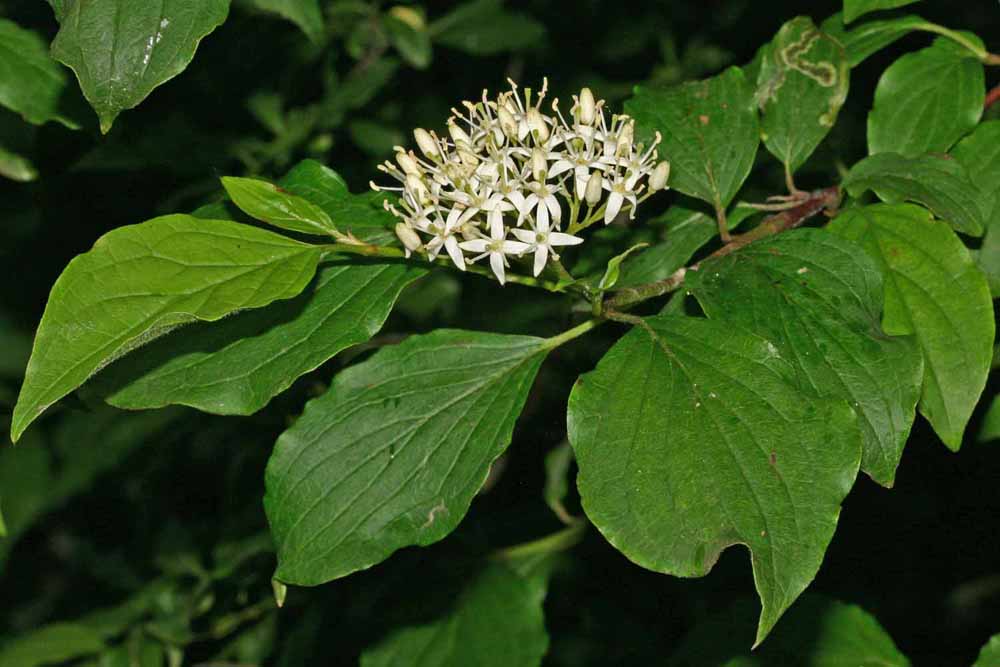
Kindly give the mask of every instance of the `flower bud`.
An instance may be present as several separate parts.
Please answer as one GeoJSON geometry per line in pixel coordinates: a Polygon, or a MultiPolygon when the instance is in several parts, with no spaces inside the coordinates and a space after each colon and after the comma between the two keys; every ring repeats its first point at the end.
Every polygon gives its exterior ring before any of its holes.
{"type": "Polygon", "coordinates": [[[634,139],[634,121],[628,121],[622,125],[617,138],[616,153],[619,155],[626,154],[632,146],[634,139]]]}
{"type": "Polygon", "coordinates": [[[596,106],[592,92],[588,87],[584,87],[580,93],[578,104],[579,104],[578,113],[580,123],[589,126],[594,122],[596,106]]]}
{"type": "Polygon", "coordinates": [[[413,130],[413,134],[418,146],[425,156],[432,160],[437,158],[439,154],[439,150],[437,144],[428,132],[420,127],[413,130]]]}
{"type": "Polygon", "coordinates": [[[543,142],[547,140],[549,136],[549,129],[540,112],[537,108],[532,108],[528,110],[526,120],[529,131],[533,133],[539,142],[543,142]]]}
{"type": "Polygon", "coordinates": [[[543,183],[547,176],[548,165],[545,152],[541,148],[537,147],[533,149],[531,156],[531,164],[532,174],[536,181],[543,183]]]}
{"type": "Polygon", "coordinates": [[[396,153],[396,160],[403,172],[409,175],[419,175],[420,171],[416,161],[414,158],[404,152],[400,151],[396,153]]]}
{"type": "Polygon", "coordinates": [[[596,205],[601,200],[603,179],[600,171],[594,171],[588,179],[585,191],[585,199],[588,205],[592,207],[596,205]]]}
{"type": "Polygon", "coordinates": [[[421,240],[418,235],[410,226],[402,222],[395,224],[395,232],[400,241],[407,250],[407,257],[410,252],[418,250],[423,246],[421,240]]]}
{"type": "Polygon", "coordinates": [[[412,174],[407,176],[405,184],[407,190],[409,190],[420,204],[426,204],[430,199],[430,194],[424,182],[417,176],[412,174]]]}
{"type": "Polygon", "coordinates": [[[517,135],[517,122],[512,113],[502,106],[498,108],[497,113],[501,129],[506,136],[510,139],[516,139],[517,135]]]}
{"type": "Polygon", "coordinates": [[[648,179],[648,186],[651,191],[657,191],[665,188],[670,172],[670,165],[668,161],[661,161],[654,169],[648,179]]]}
{"type": "Polygon", "coordinates": [[[448,124],[448,128],[449,134],[456,145],[462,144],[471,147],[472,142],[470,136],[452,120],[448,124]]]}

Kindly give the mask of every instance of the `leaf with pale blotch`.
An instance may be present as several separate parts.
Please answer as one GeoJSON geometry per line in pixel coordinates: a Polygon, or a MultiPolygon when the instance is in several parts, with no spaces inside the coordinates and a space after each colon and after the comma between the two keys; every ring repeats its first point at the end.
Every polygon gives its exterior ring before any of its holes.
{"type": "Polygon", "coordinates": [[[987,205],[992,206],[988,193],[980,191],[973,182],[969,173],[960,162],[946,155],[932,154],[908,157],[893,153],[881,153],[864,159],[854,165],[843,181],[843,185],[852,196],[857,197],[867,190],[872,190],[885,202],[894,204],[906,201],[921,203],[959,231],[972,236],[981,236],[984,232],[987,220],[987,205]]]}
{"type": "Polygon", "coordinates": [[[763,645],[752,653],[745,649],[753,635],[748,631],[756,610],[750,601],[740,601],[700,622],[684,639],[668,663],[669,667],[703,667],[707,665],[724,665],[728,667],[771,667],[779,665],[795,665],[799,667],[908,667],[910,663],[876,619],[862,608],[807,592],[788,612],[782,622],[763,645]]]}
{"type": "Polygon", "coordinates": [[[548,637],[545,629],[542,605],[548,577],[523,577],[503,564],[491,564],[475,577],[458,598],[453,609],[444,617],[427,624],[396,631],[361,654],[360,667],[390,667],[400,665],[415,667],[475,666],[480,667],[527,667],[539,665],[548,647],[548,637]]]}
{"type": "Polygon", "coordinates": [[[314,42],[321,42],[324,31],[324,19],[319,0],[249,0],[250,5],[264,11],[278,15],[295,24],[314,42]]]}
{"type": "Polygon", "coordinates": [[[960,141],[952,151],[955,160],[964,166],[971,180],[979,189],[986,213],[985,224],[986,229],[981,246],[974,254],[977,262],[988,278],[994,297],[1000,297],[1000,119],[982,123],[969,135],[960,141]]]}
{"type": "Polygon", "coordinates": [[[109,404],[128,409],[152,408],[178,403],[216,414],[252,414],[266,405],[272,397],[288,388],[295,379],[316,368],[351,345],[368,341],[381,327],[403,288],[427,272],[422,269],[401,264],[360,263],[339,263],[321,268],[312,284],[297,297],[230,316],[218,322],[195,324],[170,334],[146,346],[104,370],[93,382],[94,388],[109,404]]]}
{"type": "Polygon", "coordinates": [[[843,16],[845,24],[851,22],[868,13],[876,11],[893,9],[912,4],[920,0],[844,0],[843,7],[843,16]]]}
{"type": "Polygon", "coordinates": [[[283,229],[306,234],[326,236],[334,235],[337,230],[327,213],[318,205],[265,181],[250,178],[230,177],[223,177],[221,181],[228,195],[238,208],[251,217],[283,229]]]}
{"type": "Polygon", "coordinates": [[[802,165],[832,128],[848,94],[850,68],[841,44],[817,28],[809,17],[797,17],[783,25],[765,52],[756,84],[756,99],[762,113],[761,128],[764,143],[768,150],[786,166],[786,172],[793,173],[802,165]]]}
{"type": "Polygon", "coordinates": [[[159,85],[181,73],[191,61],[200,41],[226,20],[230,0],[160,0],[156,2],[134,2],[130,0],[77,0],[60,5],[56,11],[60,29],[52,44],[52,55],[75,72],[85,96],[98,115],[102,132],[108,132],[119,112],[135,107],[159,85]]]}
{"type": "Polygon", "coordinates": [[[915,414],[923,371],[920,352],[913,337],[888,337],[880,327],[883,298],[882,276],[878,267],[858,245],[820,230],[800,229],[752,244],[733,254],[703,264],[698,272],[689,272],[685,284],[712,319],[742,327],[772,341],[796,369],[800,389],[813,395],[845,399],[857,409],[863,442],[862,469],[880,484],[891,487],[915,414]]]}
{"type": "Polygon", "coordinates": [[[635,119],[637,137],[648,144],[658,130],[662,135],[663,140],[658,153],[671,163],[670,187],[702,200],[720,209],[729,204],[749,174],[760,142],[758,116],[755,108],[753,89],[739,68],[731,67],[713,78],[666,88],[642,86],[625,105],[625,111],[635,119]]]}
{"type": "Polygon", "coordinates": [[[402,546],[434,544],[456,527],[486,479],[492,462],[505,450],[535,374],[551,345],[546,339],[452,330],[439,330],[378,351],[371,359],[338,373],[327,393],[307,404],[303,415],[278,440],[266,470],[265,508],[278,551],[277,579],[288,584],[316,585],[374,565],[402,546]]]}
{"type": "Polygon", "coordinates": [[[323,249],[242,224],[218,220],[204,220],[185,215],[171,215],[111,231],[96,242],[92,250],[73,259],[54,285],[35,338],[31,357],[12,420],[11,433],[14,440],[47,407],[70,392],[111,361],[178,326],[199,320],[214,321],[243,309],[260,307],[299,294],[312,278],[323,249]]]}
{"type": "Polygon", "coordinates": [[[939,38],[932,46],[902,56],[883,72],[876,88],[873,106],[868,115],[867,125],[869,154],[886,152],[912,156],[930,152],[944,152],[977,125],[983,113],[985,94],[984,65],[968,50],[944,38],[939,38]]]}
{"type": "Polygon", "coordinates": [[[988,283],[963,244],[946,224],[933,220],[925,210],[911,205],[880,205],[845,210],[829,226],[829,230],[862,245],[881,267],[884,275],[885,300],[883,327],[891,335],[915,334],[924,356],[924,378],[919,408],[945,444],[952,450],[958,450],[968,421],[985,385],[993,354],[994,316],[988,283]]]}
{"type": "Polygon", "coordinates": [[[845,401],[813,398],[799,390],[794,371],[772,343],[728,324],[697,318],[662,315],[646,319],[617,342],[593,371],[581,377],[570,394],[567,431],[580,469],[577,482],[586,515],[611,543],[635,563],[656,571],[686,577],[706,575],[727,546],[744,543],[750,550],[755,583],[762,602],[756,642],[762,641],[783,613],[814,578],[835,529],[841,503],[854,482],[862,454],[856,415],[845,401]]]}
{"type": "Polygon", "coordinates": [[[48,121],[56,121],[70,128],[77,128],[80,124],[64,109],[66,96],[72,92],[67,71],[53,59],[44,40],[35,32],[22,28],[12,21],[0,18],[0,104],[16,112],[29,122],[35,124],[42,124],[48,121]]]}

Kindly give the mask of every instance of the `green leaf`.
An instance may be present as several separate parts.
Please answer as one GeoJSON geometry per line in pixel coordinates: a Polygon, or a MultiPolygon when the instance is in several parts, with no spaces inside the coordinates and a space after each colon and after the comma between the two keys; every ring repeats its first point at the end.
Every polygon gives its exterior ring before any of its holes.
{"type": "Polygon", "coordinates": [[[919,16],[910,15],[889,19],[868,21],[847,30],[842,22],[842,15],[838,13],[825,20],[821,25],[821,30],[842,44],[849,64],[853,68],[858,66],[871,55],[888,46],[915,30],[925,29],[931,24],[919,16]]]}
{"type": "Polygon", "coordinates": [[[932,46],[902,56],[883,73],[876,88],[873,107],[868,116],[868,147],[871,154],[890,152],[912,157],[923,153],[947,151],[952,145],[976,126],[982,115],[985,96],[984,65],[967,50],[944,38],[939,38],[932,46]]]}
{"type": "Polygon", "coordinates": [[[883,153],[863,159],[853,167],[843,181],[844,186],[852,196],[858,197],[867,190],[874,190],[882,200],[892,204],[910,201],[922,204],[933,211],[936,216],[953,226],[957,231],[974,236],[982,236],[987,222],[984,200],[989,196],[978,189],[960,162],[946,155],[924,155],[908,157],[893,153],[883,153]]]}
{"type": "Polygon", "coordinates": [[[57,121],[72,129],[78,128],[79,124],[67,115],[63,107],[66,95],[72,92],[67,86],[68,74],[49,54],[48,47],[43,39],[33,31],[22,28],[12,21],[0,18],[0,104],[18,113],[28,122],[39,125],[49,121],[57,121]]]}
{"type": "Polygon", "coordinates": [[[575,520],[566,509],[564,503],[569,491],[568,472],[574,459],[572,448],[568,442],[564,442],[546,453],[544,461],[546,476],[543,496],[546,503],[556,516],[565,523],[571,523],[575,520]]]}
{"type": "Polygon", "coordinates": [[[279,438],[267,467],[265,507],[278,550],[277,579],[288,584],[316,585],[377,564],[402,546],[431,544],[445,537],[460,521],[485,480],[492,462],[505,450],[535,374],[551,343],[545,339],[442,329],[428,335],[412,337],[400,345],[383,349],[368,360],[341,372],[324,395],[308,403],[301,418],[279,438]]]}
{"type": "Polygon", "coordinates": [[[808,593],[790,609],[782,623],[764,645],[751,654],[745,649],[751,638],[748,629],[756,609],[749,601],[741,601],[701,622],[683,641],[669,663],[673,667],[702,667],[706,665],[725,665],[729,667],[769,667],[777,665],[795,665],[799,667],[908,667],[910,663],[900,652],[889,635],[873,616],[859,607],[808,593]]]}
{"type": "Polygon", "coordinates": [[[391,12],[384,16],[382,23],[390,42],[405,62],[418,69],[425,69],[431,64],[432,52],[431,40],[426,26],[421,25],[421,21],[410,20],[409,17],[413,15],[410,8],[395,8],[404,10],[403,14],[391,12]]]}
{"type": "Polygon", "coordinates": [[[726,208],[750,172],[760,140],[753,90],[738,67],[730,67],[718,76],[698,82],[690,82],[669,88],[639,87],[635,96],[625,103],[626,112],[635,118],[638,135],[648,143],[656,130],[662,133],[663,141],[658,151],[671,162],[670,187],[707,202],[717,209],[726,208]]]}
{"type": "Polygon", "coordinates": [[[0,537],[6,538],[8,534],[5,521],[4,521],[2,509],[2,498],[0,498],[0,537]]]}
{"type": "Polygon", "coordinates": [[[982,648],[976,661],[972,667],[1000,667],[1000,634],[993,636],[982,648]]]}
{"type": "Polygon", "coordinates": [[[325,31],[323,13],[318,0],[246,0],[250,5],[258,9],[278,15],[290,21],[300,28],[313,42],[321,42],[325,31]]]}
{"type": "Polygon", "coordinates": [[[984,442],[1000,439],[1000,396],[994,396],[983,418],[977,438],[977,441],[984,442]]]}
{"type": "Polygon", "coordinates": [[[231,200],[245,213],[255,219],[263,221],[283,229],[306,234],[326,236],[334,236],[338,231],[328,215],[321,207],[303,198],[290,193],[286,190],[265,181],[249,178],[223,177],[221,181],[231,200]]]}
{"type": "Polygon", "coordinates": [[[980,249],[975,254],[976,260],[988,278],[994,298],[1000,296],[1000,119],[982,123],[975,130],[956,145],[952,153],[956,161],[965,167],[973,184],[979,188],[980,194],[978,198],[983,202],[983,209],[986,213],[986,230],[980,249]]]}
{"type": "Polygon", "coordinates": [[[6,644],[0,652],[0,667],[33,667],[65,662],[70,660],[99,652],[104,649],[104,643],[99,634],[86,627],[70,623],[60,623],[50,625],[26,634],[6,644]]]}
{"type": "Polygon", "coordinates": [[[38,331],[10,429],[14,440],[47,407],[85,382],[92,374],[115,359],[178,326],[198,320],[214,321],[241,309],[254,308],[297,295],[311,280],[323,249],[245,225],[219,220],[204,220],[185,215],[171,215],[111,231],[99,239],[92,250],[72,260],[53,287],[38,331]]]}
{"type": "Polygon", "coordinates": [[[11,151],[0,145],[0,176],[19,182],[29,182],[35,180],[38,176],[37,170],[30,160],[23,156],[11,151]]]}
{"type": "Polygon", "coordinates": [[[181,73],[192,59],[200,40],[226,20],[230,0],[166,0],[138,3],[127,0],[75,0],[66,3],[62,12],[56,12],[61,27],[52,44],[52,55],[75,71],[85,96],[98,115],[102,132],[107,133],[120,112],[135,107],[159,85],[181,73]]]}
{"type": "Polygon", "coordinates": [[[910,205],[879,205],[845,210],[829,226],[830,231],[860,243],[881,266],[885,277],[885,301],[883,328],[891,335],[915,334],[924,356],[924,380],[919,407],[944,443],[952,450],[959,450],[965,427],[985,385],[993,354],[994,316],[988,285],[966,248],[946,224],[934,220],[921,208],[910,205]]]}
{"type": "Polygon", "coordinates": [[[814,578],[836,526],[840,504],[854,482],[862,454],[855,414],[845,402],[810,397],[795,386],[795,374],[772,343],[723,322],[662,315],[646,319],[616,343],[594,370],[578,379],[569,399],[568,430],[579,468],[578,485],[585,513],[609,541],[635,563],[655,571],[686,577],[706,575],[727,545],[744,544],[750,549],[756,587],[763,604],[755,642],[762,642],[782,614],[814,578]]]}
{"type": "Polygon", "coordinates": [[[893,9],[913,4],[920,0],[844,0],[843,7],[843,18],[845,23],[850,23],[865,14],[876,11],[887,10],[893,9]]]}
{"type": "Polygon", "coordinates": [[[775,343],[780,353],[796,367],[799,388],[813,396],[845,399],[858,411],[863,448],[861,468],[883,486],[891,486],[915,415],[923,371],[920,352],[913,337],[893,338],[885,335],[880,326],[883,298],[882,276],[876,263],[858,246],[821,230],[799,229],[752,244],[733,254],[703,264],[699,271],[688,274],[685,284],[710,318],[746,329],[775,343]]]}
{"type": "Polygon", "coordinates": [[[599,281],[597,287],[601,290],[606,290],[610,289],[616,285],[619,279],[620,273],[620,267],[623,261],[635,252],[646,248],[649,244],[644,242],[633,245],[623,252],[613,257],[608,261],[605,272],[599,281]]]}
{"type": "Polygon", "coordinates": [[[813,152],[833,126],[848,94],[850,69],[842,46],[834,39],[819,30],[809,17],[797,17],[783,25],[766,51],[757,81],[756,99],[762,113],[761,128],[764,143],[768,150],[785,165],[787,174],[794,173],[813,152]]]}
{"type": "Polygon", "coordinates": [[[541,45],[544,41],[546,30],[544,24],[524,13],[508,10],[503,7],[503,0],[474,0],[464,3],[430,24],[428,30],[434,42],[472,55],[485,56],[511,51],[520,51],[541,45]]]}
{"type": "Polygon", "coordinates": [[[360,667],[387,667],[401,665],[416,667],[461,667],[474,665],[478,667],[530,667],[540,665],[548,647],[542,607],[546,582],[539,578],[523,578],[503,564],[491,564],[460,595],[453,610],[445,617],[427,624],[396,631],[361,654],[360,667]]]}
{"type": "Polygon", "coordinates": [[[297,297],[231,316],[218,322],[196,324],[170,334],[142,348],[102,372],[93,381],[94,388],[109,404],[126,409],[147,409],[176,403],[219,414],[253,414],[290,386],[295,379],[316,368],[349,346],[367,341],[382,327],[402,289],[427,271],[402,264],[337,264],[321,267],[314,282],[297,297]]]}

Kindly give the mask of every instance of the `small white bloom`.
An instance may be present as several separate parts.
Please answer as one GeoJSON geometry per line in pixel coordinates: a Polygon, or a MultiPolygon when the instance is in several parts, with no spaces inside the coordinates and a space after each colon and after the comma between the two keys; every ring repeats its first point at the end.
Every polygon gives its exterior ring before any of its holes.
{"type": "Polygon", "coordinates": [[[498,210],[490,211],[489,218],[490,237],[465,241],[459,244],[460,249],[481,254],[470,260],[474,262],[488,255],[491,268],[500,283],[505,284],[505,267],[508,263],[506,258],[507,254],[521,255],[529,249],[528,243],[506,240],[507,230],[502,223],[502,215],[498,210]]]}
{"type": "Polygon", "coordinates": [[[520,229],[511,229],[512,233],[523,242],[529,245],[529,249],[534,249],[534,259],[533,274],[537,277],[544,268],[548,260],[549,252],[557,260],[559,255],[554,251],[553,246],[577,245],[583,242],[582,238],[565,233],[550,231],[547,222],[543,223],[539,220],[534,230],[520,229]]]}

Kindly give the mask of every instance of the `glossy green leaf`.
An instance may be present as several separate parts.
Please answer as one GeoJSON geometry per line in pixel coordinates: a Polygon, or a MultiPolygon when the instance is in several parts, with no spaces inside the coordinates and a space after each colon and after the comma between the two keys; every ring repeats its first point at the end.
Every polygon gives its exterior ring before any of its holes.
{"type": "Polygon", "coordinates": [[[406,665],[410,667],[531,667],[539,665],[548,647],[542,608],[545,582],[534,578],[523,578],[503,564],[491,564],[474,579],[458,598],[452,611],[444,617],[428,624],[396,631],[362,654],[360,662],[361,667],[392,667],[406,665]]]}
{"type": "Polygon", "coordinates": [[[843,24],[842,15],[838,13],[825,20],[821,25],[821,30],[842,44],[849,64],[852,68],[858,66],[870,56],[894,43],[914,30],[925,29],[930,24],[919,16],[909,15],[890,19],[867,21],[848,29],[843,24]]]}
{"type": "Polygon", "coordinates": [[[1000,296],[1000,119],[981,123],[973,132],[958,143],[952,151],[954,159],[964,166],[973,184],[978,187],[986,216],[985,221],[986,230],[981,246],[975,254],[976,260],[988,278],[994,298],[1000,296]]]}
{"type": "Polygon", "coordinates": [[[229,0],[165,0],[137,3],[126,0],[74,0],[65,4],[62,12],[56,12],[61,27],[52,44],[52,55],[75,72],[85,96],[98,115],[102,132],[108,132],[119,112],[135,107],[159,85],[181,73],[192,59],[199,41],[224,22],[228,14],[229,0]]]}
{"type": "Polygon", "coordinates": [[[784,164],[788,173],[793,173],[806,161],[833,126],[848,94],[850,69],[843,47],[834,39],[819,30],[809,17],[797,17],[783,25],[765,52],[757,82],[756,99],[762,113],[761,128],[764,144],[770,152],[784,164]]]}
{"type": "Polygon", "coordinates": [[[944,152],[975,127],[982,115],[985,95],[984,65],[967,50],[944,38],[939,38],[932,46],[902,56],[883,73],[876,88],[873,106],[868,116],[868,147],[871,154],[886,152],[914,156],[930,152],[944,152]]]}
{"type": "Polygon", "coordinates": [[[425,69],[430,65],[432,57],[432,49],[430,36],[425,26],[406,19],[407,13],[401,16],[391,12],[383,18],[382,23],[390,42],[405,62],[418,69],[425,69]]]}
{"type": "Polygon", "coordinates": [[[68,72],[49,55],[48,47],[42,37],[30,30],[22,28],[12,21],[0,18],[0,104],[16,112],[29,122],[36,124],[42,124],[48,121],[57,121],[71,128],[80,127],[63,109],[66,96],[72,93],[68,85],[68,72]]]}
{"type": "Polygon", "coordinates": [[[894,9],[912,4],[920,0],[844,0],[843,7],[843,17],[845,23],[849,23],[868,13],[876,11],[894,9]]]}
{"type": "Polygon", "coordinates": [[[668,88],[646,86],[638,88],[635,96],[625,103],[625,111],[636,119],[637,136],[648,143],[656,131],[661,132],[663,140],[658,152],[671,162],[670,187],[705,201],[719,209],[729,204],[749,174],[760,141],[758,119],[752,87],[739,68],[731,67],[718,76],[698,82],[691,82],[668,88]]]}
{"type": "Polygon", "coordinates": [[[973,667],[1000,667],[1000,634],[993,636],[982,648],[973,667]]]}
{"type": "Polygon", "coordinates": [[[994,314],[987,281],[962,243],[946,224],[933,220],[925,210],[911,205],[875,205],[845,210],[829,226],[830,230],[862,245],[881,266],[885,279],[885,301],[883,328],[891,335],[915,334],[924,356],[924,380],[919,407],[944,443],[952,450],[959,450],[966,424],[984,388],[992,359],[994,335],[994,314]]]}
{"type": "Polygon", "coordinates": [[[514,424],[539,366],[551,344],[546,339],[451,330],[439,330],[378,351],[373,357],[340,373],[324,395],[308,403],[301,418],[279,438],[267,468],[265,507],[278,550],[277,579],[288,584],[316,585],[377,564],[402,546],[431,544],[445,537],[459,522],[485,480],[491,464],[509,445],[514,424]]]}
{"type": "Polygon", "coordinates": [[[427,272],[401,264],[340,263],[322,267],[313,283],[297,297],[231,316],[218,322],[191,325],[151,343],[103,371],[93,380],[94,387],[111,405],[131,409],[155,408],[170,404],[180,404],[219,414],[252,414],[266,405],[272,397],[288,388],[295,379],[316,368],[351,345],[365,342],[378,332],[403,288],[427,272]]]}
{"type": "Polygon", "coordinates": [[[842,184],[852,196],[857,197],[871,189],[886,203],[917,202],[932,210],[936,216],[950,224],[958,231],[974,236],[980,236],[984,233],[989,195],[980,191],[972,181],[969,173],[960,162],[945,155],[928,154],[910,158],[894,153],[882,153],[864,159],[852,167],[842,184]]]}
{"type": "Polygon", "coordinates": [[[318,43],[322,40],[325,30],[323,13],[318,0],[248,0],[249,4],[258,9],[278,15],[290,21],[300,28],[311,40],[318,43]]]}
{"type": "Polygon", "coordinates": [[[96,242],[93,249],[70,262],[54,286],[38,330],[10,430],[14,439],[47,407],[70,392],[111,361],[178,326],[199,320],[213,321],[243,309],[260,307],[299,294],[312,278],[323,250],[266,231],[227,221],[204,220],[185,215],[171,215],[111,231],[96,242]]]}
{"type": "Polygon", "coordinates": [[[60,663],[99,652],[104,648],[104,643],[100,635],[87,627],[71,623],[60,623],[46,626],[38,630],[26,634],[7,643],[0,652],[0,667],[35,667],[60,663]]]}
{"type": "Polygon", "coordinates": [[[546,31],[544,24],[524,13],[505,9],[503,0],[473,0],[463,3],[430,24],[428,30],[434,42],[469,54],[481,56],[492,55],[508,51],[519,51],[538,46],[544,41],[546,31]]]}
{"type": "Polygon", "coordinates": [[[578,485],[585,513],[609,541],[635,563],[655,571],[686,577],[706,575],[727,546],[743,543],[750,550],[755,584],[763,605],[755,641],[760,643],[816,574],[837,523],[841,503],[854,482],[862,453],[856,417],[846,402],[812,398],[798,389],[794,372],[773,344],[724,322],[662,315],[647,319],[619,340],[593,371],[579,378],[569,399],[568,430],[579,468],[578,485]]]}
{"type": "Polygon", "coordinates": [[[318,205],[265,181],[249,178],[223,177],[221,181],[230,198],[241,210],[252,218],[266,222],[280,228],[306,234],[332,236],[338,231],[326,212],[318,205]]]}
{"type": "Polygon", "coordinates": [[[669,662],[670,667],[703,667],[707,665],[733,667],[769,667],[781,665],[795,665],[799,667],[909,667],[909,661],[898,649],[889,635],[873,616],[860,607],[825,598],[816,594],[806,593],[788,612],[782,622],[764,644],[752,653],[745,649],[752,638],[750,629],[756,609],[750,601],[741,601],[701,622],[683,641],[669,662]]]}
{"type": "Polygon", "coordinates": [[[710,318],[746,329],[771,341],[795,368],[801,390],[816,396],[846,399],[857,410],[863,444],[862,469],[880,484],[891,487],[915,414],[923,371],[920,352],[913,337],[895,338],[885,335],[880,326],[883,297],[882,275],[876,263],[858,246],[823,231],[803,228],[752,244],[733,254],[703,264],[699,271],[689,273],[684,284],[693,293],[710,318]]]}

